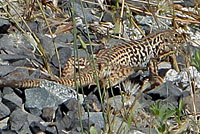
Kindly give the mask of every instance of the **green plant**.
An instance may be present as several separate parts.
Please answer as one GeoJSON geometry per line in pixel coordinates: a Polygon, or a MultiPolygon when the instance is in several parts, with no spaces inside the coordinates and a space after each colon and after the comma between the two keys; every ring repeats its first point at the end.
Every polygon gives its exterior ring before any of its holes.
{"type": "Polygon", "coordinates": [[[192,60],[191,65],[195,66],[199,72],[200,70],[200,49],[199,49],[197,50],[196,50],[193,57],[192,56],[192,60]]]}
{"type": "Polygon", "coordinates": [[[161,105],[161,101],[158,101],[158,102],[151,105],[150,107],[150,111],[153,116],[155,116],[155,120],[154,121],[155,125],[155,129],[156,129],[158,133],[163,133],[167,131],[167,126],[166,122],[171,116],[175,115],[176,112],[174,107],[171,105],[166,105],[168,104],[161,105]]]}

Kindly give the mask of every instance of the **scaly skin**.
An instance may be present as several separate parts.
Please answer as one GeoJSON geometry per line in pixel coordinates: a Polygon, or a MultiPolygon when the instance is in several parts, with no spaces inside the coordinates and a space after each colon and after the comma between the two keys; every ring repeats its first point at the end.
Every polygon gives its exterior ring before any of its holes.
{"type": "MultiPolygon", "coordinates": [[[[157,58],[161,55],[168,52],[173,50],[176,46],[184,45],[186,42],[186,34],[180,34],[174,30],[170,30],[166,31],[160,31],[150,35],[138,40],[131,42],[125,42],[117,46],[111,47],[113,48],[102,49],[96,53],[94,58],[96,63],[92,64],[86,59],[76,59],[80,61],[81,68],[77,74],[76,81],[74,78],[74,58],[69,59],[65,66],[63,70],[63,76],[59,80],[55,80],[55,82],[74,88],[75,88],[75,81],[79,85],[86,86],[91,84],[95,84],[94,71],[94,66],[96,70],[96,76],[100,81],[101,85],[104,87],[109,87],[117,84],[122,81],[134,72],[134,68],[146,67],[149,62],[152,58],[157,58]],[[109,78],[110,84],[107,83],[109,78]]],[[[0,86],[6,87],[4,86],[23,88],[27,88],[38,87],[41,81],[44,81],[44,79],[37,79],[36,80],[10,81],[0,80],[0,86]]],[[[79,62],[75,62],[75,67],[77,68],[79,62]]]]}

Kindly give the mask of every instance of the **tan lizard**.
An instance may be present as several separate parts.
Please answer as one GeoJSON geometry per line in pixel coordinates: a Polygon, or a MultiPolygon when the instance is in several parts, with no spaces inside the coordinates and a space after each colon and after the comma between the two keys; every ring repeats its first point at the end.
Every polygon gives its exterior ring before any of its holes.
{"type": "MultiPolygon", "coordinates": [[[[76,59],[77,61],[75,67],[77,68],[78,61],[83,64],[82,69],[78,70],[76,81],[74,78],[74,58],[69,59],[66,64],[63,70],[63,77],[62,77],[54,81],[69,87],[75,88],[75,81],[80,87],[80,85],[84,86],[95,83],[94,72],[94,67],[96,70],[97,78],[101,81],[102,86],[109,87],[107,79],[109,80],[112,86],[122,81],[128,77],[128,76],[134,72],[135,68],[146,67],[149,62],[152,58],[157,58],[161,55],[169,52],[174,50],[178,46],[186,44],[186,33],[180,33],[175,30],[167,30],[165,31],[156,32],[136,41],[129,42],[125,42],[119,45],[112,47],[113,48],[102,49],[96,53],[94,58],[95,62],[93,65],[86,59],[76,59]]],[[[0,80],[0,86],[7,86],[12,87],[25,88],[38,87],[41,81],[44,81],[44,79],[37,79],[33,80],[15,81],[10,81],[0,80]]]]}

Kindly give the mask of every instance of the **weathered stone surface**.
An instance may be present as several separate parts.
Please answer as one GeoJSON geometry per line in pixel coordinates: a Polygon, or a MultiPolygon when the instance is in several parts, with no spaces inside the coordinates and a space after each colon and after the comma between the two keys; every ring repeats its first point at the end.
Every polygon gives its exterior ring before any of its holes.
{"type": "MultiPolygon", "coordinates": [[[[68,59],[71,57],[72,53],[72,48],[68,47],[61,47],[59,48],[58,49],[59,56],[60,60],[59,58],[61,66],[63,68],[68,59]]],[[[59,66],[58,61],[58,60],[56,56],[57,55],[53,55],[52,59],[51,60],[52,64],[56,67],[58,68],[58,64],[59,66]]]]}
{"type": "Polygon", "coordinates": [[[1,102],[0,103],[0,120],[1,120],[6,117],[10,114],[10,109],[5,105],[1,102]]]}
{"type": "Polygon", "coordinates": [[[41,85],[41,88],[33,88],[25,90],[25,94],[26,98],[25,106],[27,109],[31,109],[36,108],[41,110],[46,107],[52,107],[55,109],[56,109],[58,105],[71,98],[76,98],[77,96],[76,91],[68,87],[58,84],[54,82],[47,81],[43,81],[41,85]]]}
{"type": "Polygon", "coordinates": [[[45,120],[43,121],[50,122],[53,120],[54,113],[55,115],[55,110],[53,108],[49,107],[44,107],[46,108],[43,108],[41,117],[43,117],[41,118],[45,120]]]}
{"type": "Polygon", "coordinates": [[[11,113],[8,123],[8,128],[11,130],[18,131],[26,124],[27,120],[27,114],[22,111],[22,110],[18,108],[16,109],[11,113]]]}
{"type": "Polygon", "coordinates": [[[87,96],[84,101],[83,104],[84,107],[87,112],[89,110],[91,112],[100,112],[101,110],[101,105],[96,95],[89,95],[91,96],[87,96]]]}
{"type": "Polygon", "coordinates": [[[2,102],[11,110],[9,111],[13,111],[17,108],[20,108],[22,105],[22,99],[13,92],[14,93],[5,94],[2,99],[2,102]]]}
{"type": "Polygon", "coordinates": [[[30,129],[32,133],[36,134],[41,132],[45,132],[46,127],[41,124],[42,123],[36,122],[32,122],[30,125],[30,129]]]}

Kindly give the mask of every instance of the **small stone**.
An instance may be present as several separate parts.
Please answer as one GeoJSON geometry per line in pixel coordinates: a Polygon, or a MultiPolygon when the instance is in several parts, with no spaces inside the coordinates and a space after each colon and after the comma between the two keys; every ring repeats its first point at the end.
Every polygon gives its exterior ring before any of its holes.
{"type": "Polygon", "coordinates": [[[50,107],[45,107],[47,108],[43,108],[42,113],[42,119],[44,119],[44,121],[49,122],[51,122],[53,119],[53,115],[55,114],[55,110],[54,109],[50,107]]]}
{"type": "Polygon", "coordinates": [[[30,113],[36,116],[40,116],[42,113],[42,111],[40,109],[36,108],[32,108],[28,109],[29,112],[30,113]]]}
{"type": "Polygon", "coordinates": [[[58,134],[55,126],[51,126],[53,127],[47,127],[45,131],[47,134],[58,134]]]}
{"type": "Polygon", "coordinates": [[[14,92],[14,90],[12,88],[8,87],[4,87],[3,90],[3,95],[10,94],[14,92]]]}
{"type": "MultiPolygon", "coordinates": [[[[58,47],[58,52],[60,57],[59,61],[60,60],[61,67],[63,68],[68,59],[71,57],[72,53],[72,49],[69,47],[60,47],[59,49],[58,47]]],[[[56,55],[53,55],[51,61],[52,62],[54,66],[58,68],[58,64],[59,66],[58,61],[58,60],[56,55]]]]}
{"type": "Polygon", "coordinates": [[[56,123],[57,125],[58,130],[71,130],[74,126],[76,124],[72,123],[74,122],[74,118],[71,119],[69,116],[65,115],[61,120],[56,123]]]}
{"type": "Polygon", "coordinates": [[[32,133],[37,134],[41,132],[45,132],[46,127],[41,124],[42,123],[36,122],[32,122],[30,125],[30,129],[32,133]]]}
{"type": "Polygon", "coordinates": [[[36,108],[41,110],[46,107],[52,107],[55,109],[57,109],[57,106],[67,100],[71,98],[77,98],[77,94],[76,93],[73,89],[62,85],[54,82],[48,81],[43,81],[45,82],[41,82],[41,84],[40,88],[33,88],[25,90],[25,95],[26,99],[25,106],[26,109],[32,109],[36,108]]]}
{"type": "Polygon", "coordinates": [[[171,82],[166,82],[164,83],[158,87],[147,92],[147,94],[151,96],[152,98],[152,100],[164,99],[168,102],[172,103],[176,105],[178,105],[178,99],[182,94],[182,90],[176,86],[172,84],[174,83],[171,82]]]}
{"type": "Polygon", "coordinates": [[[24,125],[26,121],[27,123],[27,114],[20,109],[18,108],[16,109],[12,112],[8,121],[8,127],[10,130],[19,131],[24,125]]]}
{"type": "Polygon", "coordinates": [[[22,105],[22,99],[13,92],[14,93],[7,94],[3,96],[2,101],[10,110],[10,111],[14,111],[15,109],[15,108],[23,106],[22,105]]]}
{"type": "Polygon", "coordinates": [[[81,115],[79,114],[83,114],[85,112],[83,106],[79,104],[78,100],[72,99],[69,100],[65,102],[61,105],[61,110],[62,108],[63,112],[68,113],[68,117],[69,116],[72,118],[77,118],[81,115]],[[79,113],[80,112],[82,113],[79,113]]]}
{"type": "Polygon", "coordinates": [[[17,132],[13,130],[7,130],[9,129],[0,131],[0,134],[19,134],[17,132]]]}
{"type": "MultiPolygon", "coordinates": [[[[9,117],[5,118],[1,120],[0,121],[0,130],[3,129],[6,129],[7,127],[7,125],[9,117]]],[[[0,134],[1,134],[1,131],[0,132],[0,134]]]]}
{"type": "Polygon", "coordinates": [[[87,112],[88,109],[90,112],[100,112],[101,110],[101,105],[96,95],[90,95],[86,97],[84,101],[83,105],[87,112]]]}
{"type": "Polygon", "coordinates": [[[5,105],[1,102],[0,103],[0,120],[1,120],[6,117],[10,114],[10,109],[5,105]]]}

